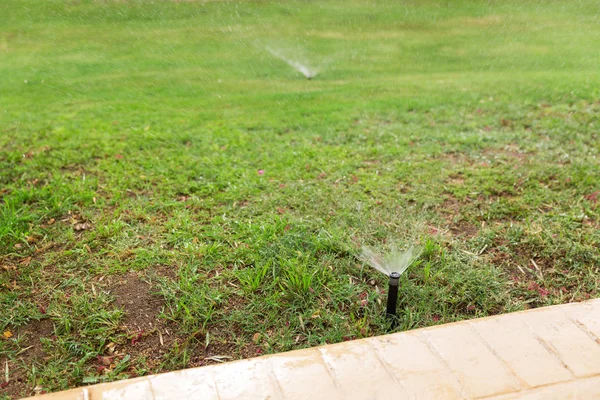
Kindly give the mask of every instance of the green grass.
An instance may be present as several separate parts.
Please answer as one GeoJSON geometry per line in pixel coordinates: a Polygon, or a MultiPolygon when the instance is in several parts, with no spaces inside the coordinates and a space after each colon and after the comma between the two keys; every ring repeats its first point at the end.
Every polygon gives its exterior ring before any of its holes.
{"type": "Polygon", "coordinates": [[[0,396],[14,397],[210,363],[213,356],[247,357],[386,333],[384,278],[358,259],[362,244],[379,248],[421,246],[425,251],[402,278],[398,331],[598,296],[600,259],[599,178],[600,52],[599,2],[595,1],[419,1],[415,2],[361,1],[280,2],[48,1],[4,0],[0,8],[0,330],[14,335],[0,342],[0,369],[8,362],[11,379],[0,396]],[[321,74],[310,82],[265,50],[267,46],[322,67],[321,74]]]}

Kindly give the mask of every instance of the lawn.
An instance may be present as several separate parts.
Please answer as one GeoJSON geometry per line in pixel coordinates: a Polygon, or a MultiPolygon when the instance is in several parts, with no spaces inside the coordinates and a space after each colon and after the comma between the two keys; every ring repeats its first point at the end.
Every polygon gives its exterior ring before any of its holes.
{"type": "Polygon", "coordinates": [[[397,331],[598,297],[600,229],[600,2],[594,1],[272,1],[208,2],[75,0],[53,1],[2,0],[0,10],[0,398],[10,398],[383,334],[390,327],[384,316],[386,277],[360,260],[363,244],[382,252],[413,245],[423,250],[401,280],[397,331]],[[275,54],[319,68],[320,74],[309,81],[275,54]]]}

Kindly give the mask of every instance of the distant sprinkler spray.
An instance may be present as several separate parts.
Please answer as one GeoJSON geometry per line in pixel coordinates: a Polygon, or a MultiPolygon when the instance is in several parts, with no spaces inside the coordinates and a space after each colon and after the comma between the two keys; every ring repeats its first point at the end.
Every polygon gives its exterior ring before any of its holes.
{"type": "Polygon", "coordinates": [[[298,61],[285,56],[280,50],[274,49],[270,47],[266,47],[266,49],[270,54],[279,59],[285,62],[297,71],[303,75],[309,80],[310,80],[318,75],[320,71],[316,69],[298,61]]]}

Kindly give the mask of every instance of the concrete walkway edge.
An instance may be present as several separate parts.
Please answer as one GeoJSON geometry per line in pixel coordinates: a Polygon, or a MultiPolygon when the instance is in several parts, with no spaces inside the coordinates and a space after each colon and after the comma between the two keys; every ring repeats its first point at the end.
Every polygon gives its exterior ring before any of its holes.
{"type": "Polygon", "coordinates": [[[278,354],[75,389],[42,396],[42,400],[149,399],[183,399],[190,398],[213,399],[433,399],[600,399],[600,299],[579,303],[573,303],[478,319],[278,354]]]}

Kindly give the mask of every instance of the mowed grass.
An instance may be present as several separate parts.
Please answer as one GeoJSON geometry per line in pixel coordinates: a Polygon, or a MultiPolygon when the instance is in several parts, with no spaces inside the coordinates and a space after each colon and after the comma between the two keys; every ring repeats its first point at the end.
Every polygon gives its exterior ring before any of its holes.
{"type": "Polygon", "coordinates": [[[386,278],[362,263],[359,257],[362,244],[381,250],[414,245],[424,250],[401,280],[397,331],[584,299],[598,296],[600,228],[599,128],[600,102],[600,4],[596,1],[423,1],[409,2],[367,1],[273,2],[65,1],[37,2],[6,0],[0,4],[0,262],[0,395],[9,398],[387,333],[384,315],[386,278]],[[322,69],[310,82],[268,52],[267,47],[322,69]]]}

